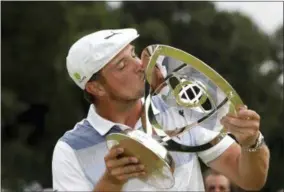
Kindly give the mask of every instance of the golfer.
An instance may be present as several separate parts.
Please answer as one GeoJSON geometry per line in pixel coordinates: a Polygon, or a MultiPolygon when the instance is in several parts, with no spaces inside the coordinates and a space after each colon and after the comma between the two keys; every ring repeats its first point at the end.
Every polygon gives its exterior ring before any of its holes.
{"type": "MultiPolygon", "coordinates": [[[[111,133],[120,132],[126,129],[141,129],[141,122],[140,117],[143,110],[144,82],[145,78],[144,73],[145,67],[135,52],[135,48],[132,44],[139,35],[135,29],[126,29],[102,30],[87,35],[79,39],[71,46],[66,59],[68,72],[71,78],[84,93],[90,102],[90,108],[85,118],[75,124],[74,128],[66,132],[58,141],[54,149],[52,164],[53,189],[60,191],[161,191],[141,181],[139,177],[146,175],[145,167],[136,156],[124,156],[124,149],[118,146],[108,150],[106,144],[106,136],[111,133]]],[[[236,138],[238,142],[227,136],[220,142],[208,150],[196,153],[188,153],[170,152],[175,162],[175,169],[174,173],[175,185],[168,191],[204,191],[204,185],[198,157],[208,166],[227,177],[242,188],[248,190],[258,190],[262,188],[266,181],[269,164],[269,151],[260,130],[260,116],[254,111],[244,106],[240,106],[236,115],[226,115],[220,121],[236,138]]],[[[182,143],[194,142],[199,138],[207,139],[211,133],[197,132],[191,138],[186,135],[181,137],[182,143]]],[[[156,103],[157,110],[159,114],[159,103],[156,103]]],[[[174,122],[175,118],[169,120],[174,122]]]]}

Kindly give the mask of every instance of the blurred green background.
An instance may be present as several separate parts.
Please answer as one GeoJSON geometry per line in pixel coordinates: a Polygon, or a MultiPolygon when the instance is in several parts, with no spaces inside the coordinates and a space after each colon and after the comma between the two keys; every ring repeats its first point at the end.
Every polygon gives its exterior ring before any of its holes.
{"type": "Polygon", "coordinates": [[[84,35],[105,28],[118,28],[133,27],[137,29],[141,36],[135,43],[139,55],[143,48],[150,44],[158,43],[167,44],[189,52],[205,62],[216,70],[234,87],[248,107],[257,111],[261,116],[261,128],[271,152],[271,160],[268,180],[263,191],[275,191],[284,187],[284,141],[283,116],[283,81],[279,83],[279,78],[283,73],[283,25],[272,34],[268,35],[258,28],[250,18],[238,12],[231,12],[217,11],[213,2],[124,2],[116,9],[112,8],[105,2],[31,2],[1,2],[2,9],[1,14],[2,25],[1,38],[2,85],[1,104],[2,112],[1,117],[2,155],[1,176],[2,188],[22,191],[23,187],[30,185],[34,180],[47,189],[52,186],[51,167],[52,152],[55,144],[65,131],[73,128],[74,124],[85,116],[88,108],[88,103],[84,100],[82,91],[69,79],[65,66],[65,59],[70,46],[79,38],[84,35]]]}

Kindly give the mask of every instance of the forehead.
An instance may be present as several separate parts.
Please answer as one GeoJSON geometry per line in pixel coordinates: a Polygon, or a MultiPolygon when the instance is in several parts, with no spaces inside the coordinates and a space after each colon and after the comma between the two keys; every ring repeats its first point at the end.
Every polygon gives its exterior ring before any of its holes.
{"type": "Polygon", "coordinates": [[[229,182],[229,181],[225,176],[221,175],[209,175],[206,180],[207,180],[208,183],[214,183],[218,182],[220,185],[220,183],[224,184],[228,184],[229,182]]]}

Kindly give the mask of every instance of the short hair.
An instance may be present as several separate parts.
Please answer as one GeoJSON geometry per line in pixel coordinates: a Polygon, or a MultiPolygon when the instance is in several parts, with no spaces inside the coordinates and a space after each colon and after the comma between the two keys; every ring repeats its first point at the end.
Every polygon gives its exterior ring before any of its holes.
{"type": "Polygon", "coordinates": [[[223,175],[217,171],[213,169],[210,168],[206,170],[203,175],[204,181],[208,176],[213,175],[223,175]]]}
{"type": "MultiPolygon", "coordinates": [[[[84,97],[88,102],[92,104],[93,103],[95,102],[95,96],[91,94],[85,89],[84,90],[84,97]]],[[[97,81],[102,77],[101,72],[101,70],[97,72],[98,73],[93,74],[91,78],[90,78],[88,82],[97,81]]]]}
{"type": "MultiPolygon", "coordinates": [[[[209,168],[205,171],[204,170],[203,177],[204,183],[206,186],[206,178],[211,175],[216,176],[220,176],[218,175],[224,176],[223,174],[213,169],[209,168]]],[[[238,187],[234,185],[235,184],[231,182],[230,179],[229,179],[225,176],[227,178],[229,185],[230,190],[231,192],[235,192],[238,191],[238,187]]]]}

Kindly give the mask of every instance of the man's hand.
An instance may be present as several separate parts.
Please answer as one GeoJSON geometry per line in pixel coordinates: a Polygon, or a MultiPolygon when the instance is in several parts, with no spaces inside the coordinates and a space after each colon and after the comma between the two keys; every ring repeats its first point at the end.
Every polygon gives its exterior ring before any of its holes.
{"type": "Polygon", "coordinates": [[[117,147],[112,148],[109,152],[105,157],[105,161],[107,172],[108,175],[111,180],[118,183],[122,183],[122,184],[131,178],[136,177],[143,175],[145,175],[144,165],[140,164],[138,159],[135,157],[123,156],[124,149],[120,147],[116,146],[117,147]]]}
{"type": "Polygon", "coordinates": [[[264,144],[255,151],[242,150],[241,147],[247,148],[250,147],[256,143],[260,133],[259,129],[260,123],[260,117],[255,111],[247,109],[247,106],[241,106],[237,111],[236,115],[229,114],[222,118],[221,122],[224,126],[230,132],[235,136],[238,141],[240,145],[234,143],[214,161],[210,162],[209,166],[221,173],[225,175],[233,182],[237,185],[246,190],[251,191],[259,191],[265,185],[268,173],[269,165],[269,160],[270,156],[268,147],[264,144]]]}
{"type": "Polygon", "coordinates": [[[259,129],[260,123],[260,117],[255,111],[247,109],[247,107],[245,106],[240,106],[238,111],[236,115],[230,114],[228,114],[221,119],[221,122],[224,127],[228,129],[228,131],[232,133],[236,138],[239,143],[242,147],[247,147],[251,146],[255,144],[257,139],[258,138],[260,133],[259,129]]]}
{"type": "Polygon", "coordinates": [[[95,191],[121,191],[123,186],[126,182],[128,179],[145,175],[144,165],[140,164],[138,159],[135,157],[123,156],[124,154],[124,149],[120,147],[117,145],[118,146],[114,146],[104,158],[106,167],[106,171],[97,184],[94,190],[95,191]]]}

